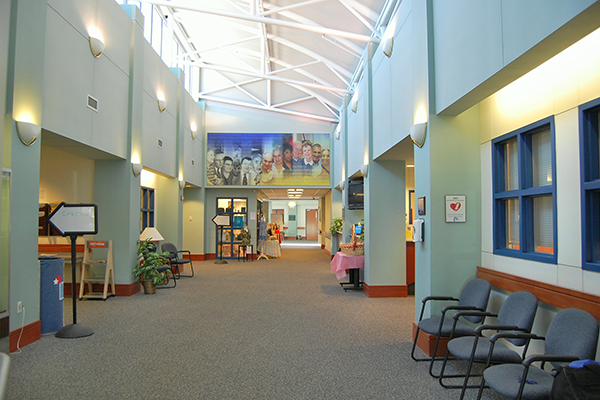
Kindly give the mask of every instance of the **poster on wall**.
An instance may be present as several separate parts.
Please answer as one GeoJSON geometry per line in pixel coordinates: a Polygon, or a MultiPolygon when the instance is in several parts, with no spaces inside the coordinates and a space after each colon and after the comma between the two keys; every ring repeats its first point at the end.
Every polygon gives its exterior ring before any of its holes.
{"type": "Polygon", "coordinates": [[[299,133],[293,134],[271,133],[207,133],[206,173],[206,186],[330,186],[330,168],[331,162],[330,133],[309,134],[299,133]]]}

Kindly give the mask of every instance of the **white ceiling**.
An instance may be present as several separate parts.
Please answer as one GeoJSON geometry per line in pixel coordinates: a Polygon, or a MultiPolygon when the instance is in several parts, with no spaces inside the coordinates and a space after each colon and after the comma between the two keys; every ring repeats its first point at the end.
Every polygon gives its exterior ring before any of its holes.
{"type": "Polygon", "coordinates": [[[364,50],[369,42],[378,43],[393,10],[401,0],[271,0],[174,0],[168,1],[142,0],[156,5],[168,7],[173,14],[176,23],[180,24],[196,51],[192,65],[201,68],[199,100],[221,102],[328,121],[337,123],[344,96],[353,91],[353,79],[360,68],[364,50]]]}

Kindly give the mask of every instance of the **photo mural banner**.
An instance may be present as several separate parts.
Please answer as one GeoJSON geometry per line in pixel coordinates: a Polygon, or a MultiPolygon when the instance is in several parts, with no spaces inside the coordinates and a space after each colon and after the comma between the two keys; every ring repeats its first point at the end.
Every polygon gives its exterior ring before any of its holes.
{"type": "Polygon", "coordinates": [[[254,133],[207,133],[206,175],[206,186],[330,186],[330,133],[309,134],[299,133],[294,134],[254,133]]]}

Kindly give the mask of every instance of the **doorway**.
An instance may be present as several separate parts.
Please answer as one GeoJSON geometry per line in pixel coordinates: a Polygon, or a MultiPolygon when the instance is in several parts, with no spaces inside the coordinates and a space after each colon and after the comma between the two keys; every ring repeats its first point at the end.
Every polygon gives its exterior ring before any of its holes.
{"type": "Polygon", "coordinates": [[[305,222],[306,226],[306,240],[311,240],[315,241],[318,240],[318,236],[319,232],[318,227],[318,209],[306,209],[306,218],[305,222]]]}

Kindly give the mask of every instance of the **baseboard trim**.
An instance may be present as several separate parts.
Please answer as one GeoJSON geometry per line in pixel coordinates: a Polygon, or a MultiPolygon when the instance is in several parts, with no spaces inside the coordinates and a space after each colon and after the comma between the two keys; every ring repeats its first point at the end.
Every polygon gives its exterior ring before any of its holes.
{"type": "Polygon", "coordinates": [[[38,320],[34,322],[16,330],[10,333],[9,338],[9,351],[10,353],[14,352],[18,350],[17,345],[18,343],[20,348],[22,348],[37,341],[41,339],[41,322],[42,321],[38,320]],[[18,341],[20,336],[20,342],[18,341]]]}
{"type": "MultiPolygon", "coordinates": [[[[428,357],[432,357],[435,348],[436,336],[420,331],[419,336],[417,341],[417,345],[428,357]]],[[[436,357],[443,357],[446,352],[449,339],[448,337],[441,337],[438,346],[436,357]]],[[[413,343],[418,328],[417,324],[413,321],[413,326],[412,333],[413,343]]]]}
{"type": "Polygon", "coordinates": [[[363,291],[367,297],[372,298],[387,298],[408,297],[408,285],[369,285],[365,283],[363,285],[363,291]]]}
{"type": "Polygon", "coordinates": [[[191,256],[186,254],[182,256],[184,257],[182,258],[189,259],[192,261],[205,261],[205,255],[203,254],[191,254],[191,256]]]}
{"type": "MultiPolygon", "coordinates": [[[[115,287],[116,292],[115,295],[119,297],[128,297],[133,295],[141,291],[141,285],[137,282],[133,282],[129,284],[116,284],[115,287]]],[[[72,285],[70,282],[64,284],[64,296],[72,296],[72,285]]],[[[93,284],[91,289],[95,292],[103,292],[103,284],[93,284]]],[[[76,292],[78,295],[79,291],[80,283],[76,283],[76,292]]],[[[108,293],[111,293],[110,287],[108,293]]]]}

